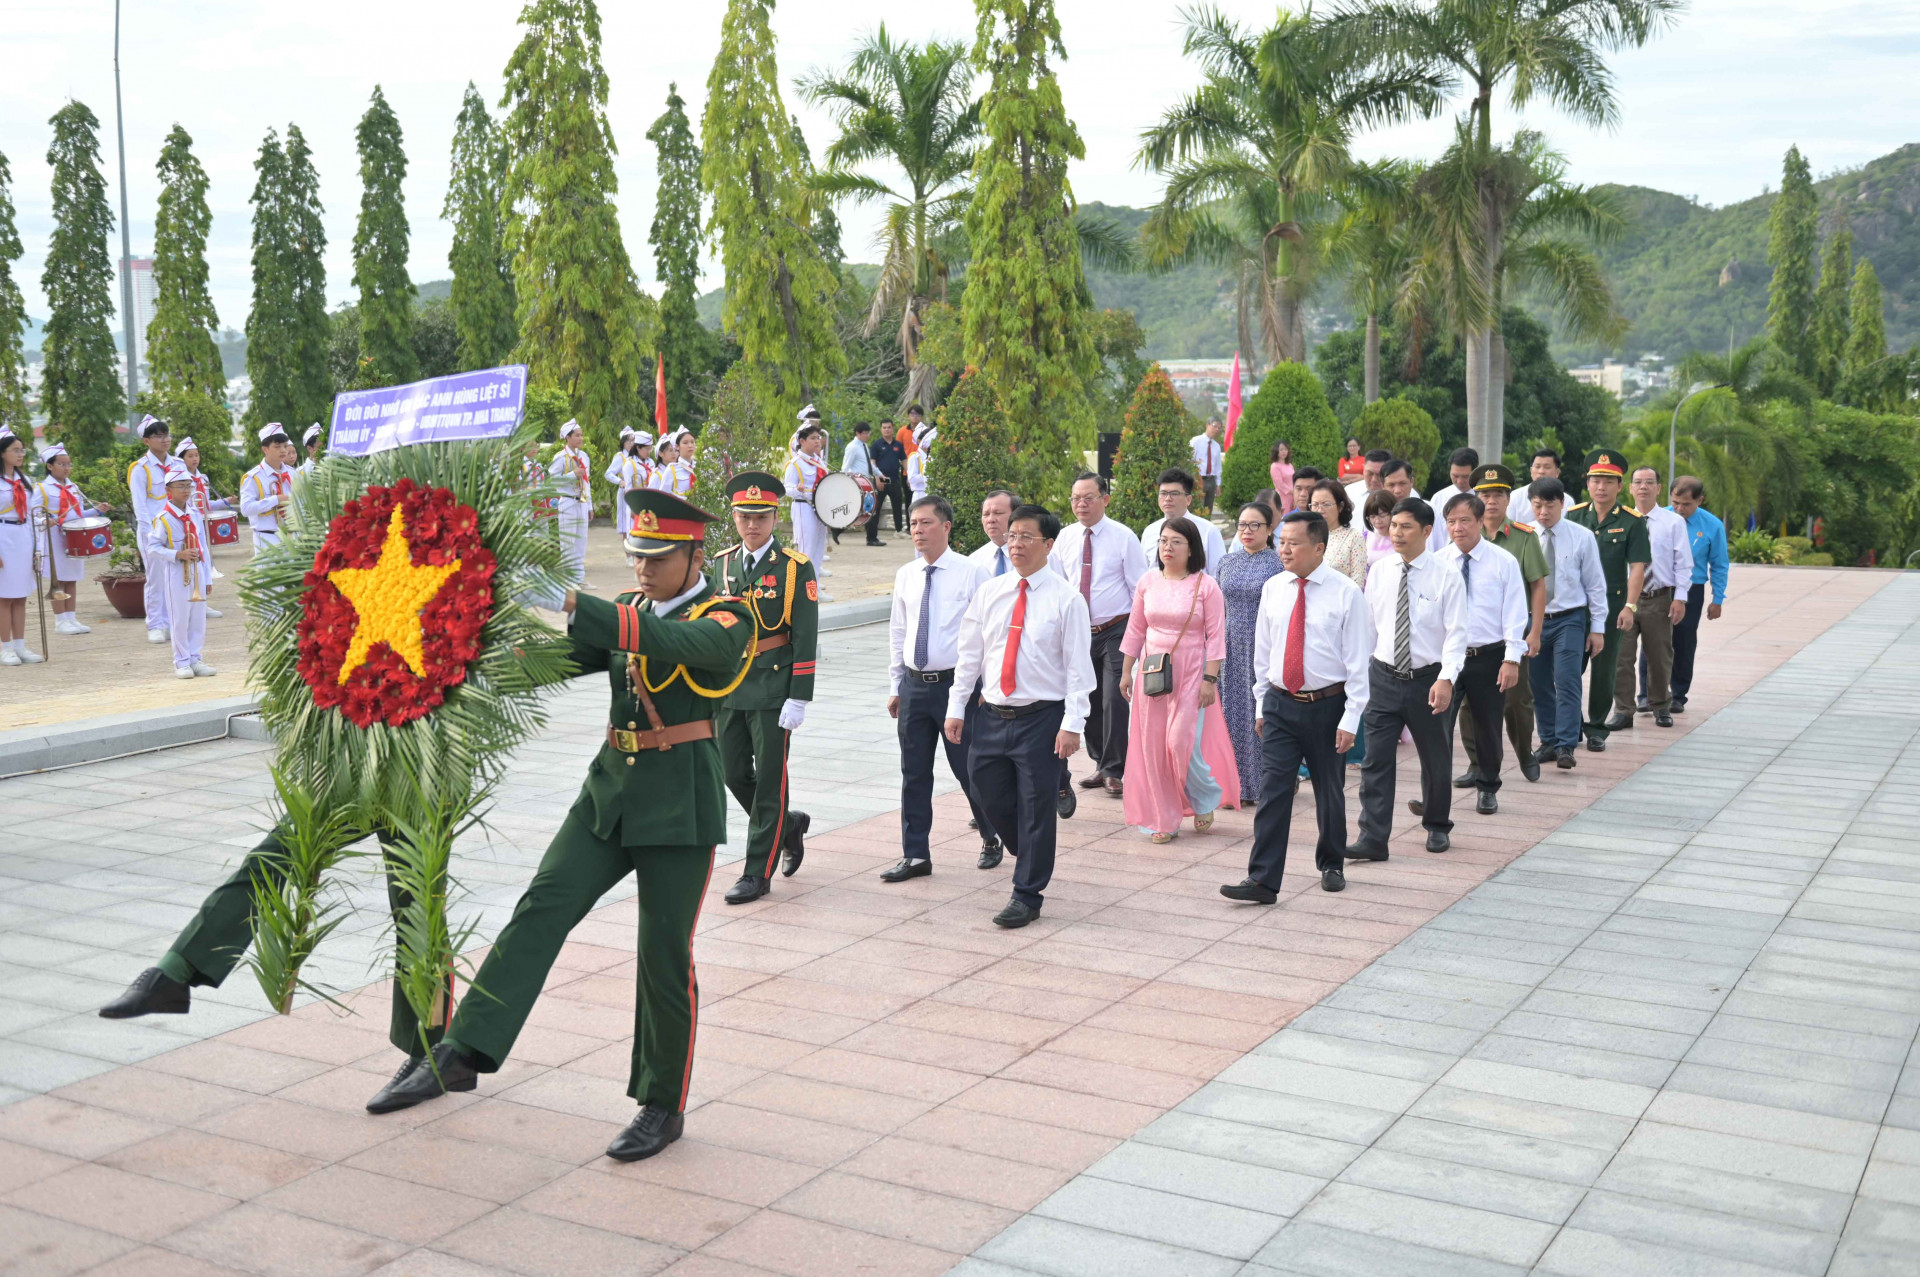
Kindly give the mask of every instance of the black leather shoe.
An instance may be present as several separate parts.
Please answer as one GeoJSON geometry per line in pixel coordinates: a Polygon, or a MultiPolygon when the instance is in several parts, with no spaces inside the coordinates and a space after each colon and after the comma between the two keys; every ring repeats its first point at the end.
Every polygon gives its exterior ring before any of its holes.
{"type": "Polygon", "coordinates": [[[804,837],[810,826],[810,815],[802,811],[792,811],[787,814],[787,824],[783,839],[782,875],[790,877],[799,869],[804,859],[805,852],[804,837]]]}
{"type": "Polygon", "coordinates": [[[1355,844],[1344,853],[1344,859],[1348,861],[1386,861],[1389,857],[1388,851],[1384,848],[1372,849],[1355,844]]]}
{"type": "Polygon", "coordinates": [[[1640,714],[1647,714],[1652,712],[1650,703],[1644,698],[1638,698],[1636,701],[1636,712],[1640,714]]]}
{"type": "Polygon", "coordinates": [[[893,866],[881,872],[879,876],[883,882],[895,883],[914,878],[931,876],[931,859],[913,860],[903,858],[893,866]]]}
{"type": "Polygon", "coordinates": [[[970,818],[968,822],[967,826],[970,831],[978,831],[979,826],[977,818],[970,818]]]}
{"type": "Polygon", "coordinates": [[[1561,769],[1572,769],[1577,765],[1573,750],[1569,747],[1558,747],[1555,752],[1556,765],[1561,769]]]}
{"type": "Polygon", "coordinates": [[[990,870],[996,868],[1001,864],[1004,854],[1004,844],[997,839],[983,841],[976,867],[982,870],[990,870]]]}
{"type": "Polygon", "coordinates": [[[725,903],[731,905],[748,903],[767,895],[770,889],[770,879],[749,874],[741,876],[723,897],[725,903]]]}
{"type": "Polygon", "coordinates": [[[1686,701],[1676,699],[1671,703],[1670,710],[1672,714],[1678,715],[1686,712],[1686,701]]]}
{"type": "Polygon", "coordinates": [[[1445,853],[1450,847],[1450,836],[1446,831],[1432,830],[1427,833],[1425,848],[1429,853],[1445,853]]]}
{"type": "Polygon", "coordinates": [[[1616,712],[1606,720],[1605,727],[1608,732],[1628,730],[1634,726],[1634,715],[1625,713],[1616,712]]]}
{"type": "Polygon", "coordinates": [[[1657,712],[1653,715],[1655,726],[1659,728],[1670,728],[1674,725],[1671,713],[1667,712],[1657,712]]]}
{"type": "Polygon", "coordinates": [[[1080,779],[1077,784],[1080,789],[1098,789],[1104,786],[1106,778],[1096,771],[1089,775],[1080,779]]]}
{"type": "Polygon", "coordinates": [[[384,1107],[377,1107],[387,1104],[392,1092],[423,1059],[423,1055],[410,1055],[404,1059],[386,1085],[368,1103],[368,1110],[375,1113],[389,1111],[384,1107]]]}
{"type": "Polygon", "coordinates": [[[1063,820],[1072,818],[1077,809],[1077,797],[1071,787],[1059,789],[1056,802],[1057,817],[1063,820]]]}
{"type": "Polygon", "coordinates": [[[190,1010],[190,992],[188,986],[172,979],[157,967],[150,967],[137,976],[120,996],[99,1010],[99,1017],[113,1019],[131,1018],[151,1014],[184,1014],[190,1010]]]}
{"type": "Polygon", "coordinates": [[[624,1162],[641,1160],[657,1154],[682,1136],[684,1128],[684,1114],[671,1114],[659,1106],[648,1105],[642,1107],[636,1116],[606,1150],[607,1157],[624,1162]]]}
{"type": "Polygon", "coordinates": [[[885,540],[871,539],[864,543],[871,547],[884,547],[888,544],[885,540]]]}
{"type": "Polygon", "coordinates": [[[1470,789],[1476,786],[1479,779],[1477,771],[1471,769],[1455,777],[1452,783],[1454,789],[1470,789]]]}
{"type": "Polygon", "coordinates": [[[448,1043],[442,1042],[434,1047],[431,1055],[413,1062],[409,1068],[380,1090],[366,1105],[367,1112],[378,1114],[401,1110],[451,1092],[467,1092],[476,1089],[478,1071],[448,1043]]]}
{"type": "Polygon", "coordinates": [[[1041,914],[1038,906],[1030,906],[1017,899],[1010,899],[1009,903],[993,917],[992,921],[997,926],[1010,929],[1022,927],[1037,919],[1041,914]]]}
{"type": "Polygon", "coordinates": [[[1529,754],[1521,759],[1520,768],[1525,779],[1530,782],[1538,782],[1541,772],[1540,763],[1533,754],[1529,754]]]}
{"type": "Polygon", "coordinates": [[[1405,804],[1409,813],[1417,817],[1422,817],[1424,814],[1424,804],[1422,800],[1410,800],[1405,804]]]}
{"type": "Polygon", "coordinates": [[[1223,885],[1219,888],[1220,894],[1227,899],[1241,902],[1263,904],[1274,904],[1277,899],[1277,891],[1248,878],[1237,884],[1223,885]]]}
{"type": "Polygon", "coordinates": [[[1322,872],[1322,890],[1326,892],[1339,892],[1345,889],[1346,884],[1343,871],[1339,869],[1329,869],[1322,872]]]}
{"type": "Polygon", "coordinates": [[[1586,748],[1591,752],[1604,752],[1607,747],[1607,740],[1605,734],[1589,732],[1586,737],[1586,748]]]}
{"type": "Polygon", "coordinates": [[[1535,763],[1544,763],[1555,760],[1559,751],[1557,747],[1550,745],[1544,744],[1532,753],[1535,763]]]}
{"type": "Polygon", "coordinates": [[[1476,810],[1479,815],[1491,815],[1498,812],[1498,803],[1496,794],[1490,791],[1480,791],[1476,803],[1476,810]]]}

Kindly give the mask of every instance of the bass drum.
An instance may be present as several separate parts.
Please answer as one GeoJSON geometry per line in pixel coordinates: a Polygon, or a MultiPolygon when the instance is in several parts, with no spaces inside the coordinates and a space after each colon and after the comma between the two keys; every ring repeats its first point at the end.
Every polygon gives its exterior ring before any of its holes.
{"type": "Polygon", "coordinates": [[[817,483],[812,501],[814,512],[825,526],[837,532],[863,527],[875,516],[879,491],[868,476],[850,472],[840,472],[827,475],[817,483]]]}

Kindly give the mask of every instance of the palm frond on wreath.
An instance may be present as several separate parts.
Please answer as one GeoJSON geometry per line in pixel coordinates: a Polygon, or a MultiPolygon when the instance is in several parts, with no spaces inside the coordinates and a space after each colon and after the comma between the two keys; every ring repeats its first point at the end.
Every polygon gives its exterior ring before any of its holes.
{"type": "Polygon", "coordinates": [[[351,809],[324,807],[320,799],[320,789],[288,764],[276,764],[270,769],[275,789],[275,828],[280,847],[278,854],[263,858],[256,868],[251,886],[255,923],[254,941],[244,961],[273,1008],[280,1014],[291,1013],[294,997],[302,988],[333,1003],[332,993],[308,982],[301,974],[306,960],[346,918],[345,899],[330,890],[329,874],[343,859],[359,854],[347,848],[365,832],[355,827],[351,809]]]}

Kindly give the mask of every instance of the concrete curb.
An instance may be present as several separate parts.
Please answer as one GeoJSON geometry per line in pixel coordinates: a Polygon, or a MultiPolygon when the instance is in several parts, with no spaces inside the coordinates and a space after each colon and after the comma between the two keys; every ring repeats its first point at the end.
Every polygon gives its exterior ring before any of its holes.
{"type": "Polygon", "coordinates": [[[822,605],[819,610],[819,629],[821,633],[851,628],[886,620],[891,616],[891,592],[878,596],[822,605]]]}
{"type": "Polygon", "coordinates": [[[225,738],[229,735],[229,719],[257,711],[257,698],[243,695],[176,707],[92,718],[65,724],[19,729],[0,734],[0,778],[59,768],[186,744],[225,738]]]}

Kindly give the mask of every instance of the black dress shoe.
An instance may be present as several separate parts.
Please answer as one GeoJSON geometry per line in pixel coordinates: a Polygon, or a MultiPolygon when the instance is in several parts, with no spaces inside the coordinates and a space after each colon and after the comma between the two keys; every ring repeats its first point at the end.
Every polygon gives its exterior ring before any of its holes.
{"type": "Polygon", "coordinates": [[[1077,809],[1077,797],[1070,786],[1057,791],[1056,808],[1058,818],[1063,820],[1072,818],[1077,809]]]}
{"type": "Polygon", "coordinates": [[[1636,701],[1636,712],[1640,714],[1647,714],[1652,712],[1650,703],[1644,698],[1638,698],[1636,701]]]}
{"type": "Polygon", "coordinates": [[[1108,777],[1105,781],[1105,789],[1108,796],[1114,799],[1122,799],[1124,792],[1124,781],[1118,777],[1108,777]]]}
{"type": "Polygon", "coordinates": [[[770,889],[770,879],[749,874],[741,876],[723,897],[725,903],[731,905],[748,903],[767,895],[770,889]]]}
{"type": "Polygon", "coordinates": [[[384,1112],[389,1110],[383,1106],[388,1102],[392,1092],[421,1061],[425,1057],[416,1054],[406,1057],[386,1084],[367,1105],[370,1112],[384,1112]]]}
{"type": "Polygon", "coordinates": [[[997,839],[983,841],[977,864],[978,869],[989,870],[996,868],[1001,864],[1004,854],[1004,844],[997,839]]]}
{"type": "Polygon", "coordinates": [[[978,831],[979,826],[977,818],[970,818],[967,825],[970,831],[978,831]]]}
{"type": "Polygon", "coordinates": [[[1573,769],[1576,765],[1576,761],[1572,747],[1558,747],[1555,752],[1556,765],[1561,769],[1573,769]]]}
{"type": "Polygon", "coordinates": [[[1676,699],[1671,704],[1670,709],[1671,713],[1676,715],[1685,713],[1686,705],[1686,701],[1676,699]]]}
{"type": "Polygon", "coordinates": [[[120,996],[99,1010],[99,1017],[113,1019],[131,1018],[151,1014],[184,1014],[190,1010],[190,992],[188,986],[173,979],[158,967],[150,967],[137,976],[120,996]]]}
{"type": "Polygon", "coordinates": [[[1444,853],[1450,848],[1450,836],[1446,831],[1432,830],[1427,833],[1425,848],[1429,853],[1444,853]]]}
{"type": "Polygon", "coordinates": [[[1098,789],[1104,786],[1106,778],[1097,771],[1080,779],[1077,783],[1078,787],[1084,789],[1098,789]]]}
{"type": "Polygon", "coordinates": [[[1017,899],[1010,899],[1008,904],[991,919],[995,925],[1010,929],[1022,927],[1037,919],[1040,915],[1040,907],[1030,906],[1017,899]]]}
{"type": "Polygon", "coordinates": [[[1242,902],[1262,904],[1274,904],[1278,898],[1276,891],[1248,877],[1238,884],[1222,885],[1219,889],[1220,894],[1227,899],[1242,902]]]}
{"type": "Polygon", "coordinates": [[[787,812],[787,823],[783,838],[782,875],[790,877],[799,869],[804,859],[805,852],[804,837],[810,826],[810,815],[802,811],[787,812]]]}
{"type": "Polygon", "coordinates": [[[1525,779],[1530,782],[1535,782],[1539,780],[1541,771],[1539,762],[1531,752],[1521,759],[1520,768],[1525,779]]]}
{"type": "Polygon", "coordinates": [[[624,1162],[638,1161],[653,1156],[681,1137],[684,1129],[684,1114],[668,1112],[659,1106],[646,1105],[606,1149],[607,1157],[624,1162]]]}
{"type": "Polygon", "coordinates": [[[1657,712],[1653,715],[1655,726],[1659,728],[1670,728],[1674,725],[1671,713],[1667,712],[1657,712]]]}
{"type": "Polygon", "coordinates": [[[1606,720],[1605,727],[1608,732],[1628,730],[1634,726],[1634,715],[1626,713],[1616,712],[1606,720]]]}
{"type": "Polygon", "coordinates": [[[1389,857],[1388,851],[1384,848],[1369,848],[1355,843],[1344,854],[1344,860],[1349,861],[1386,861],[1389,857]]]}
{"type": "Polygon", "coordinates": [[[1479,779],[1477,771],[1471,769],[1455,777],[1452,783],[1454,789],[1471,789],[1477,785],[1479,779]]]}
{"type": "Polygon", "coordinates": [[[870,539],[865,542],[866,546],[875,547],[883,547],[887,545],[887,541],[876,539],[870,539]]]}
{"type": "Polygon", "coordinates": [[[1497,813],[1498,809],[1497,795],[1491,791],[1480,791],[1476,803],[1477,814],[1490,815],[1497,813]]]}
{"type": "Polygon", "coordinates": [[[434,1046],[431,1054],[414,1061],[409,1068],[380,1090],[366,1105],[367,1112],[377,1114],[398,1111],[451,1092],[467,1092],[475,1089],[478,1073],[471,1063],[463,1059],[451,1044],[444,1041],[434,1046]]]}
{"type": "Polygon", "coordinates": [[[1589,733],[1586,738],[1586,747],[1591,752],[1604,752],[1607,747],[1607,740],[1605,735],[1601,733],[1589,733]]]}
{"type": "Polygon", "coordinates": [[[1406,805],[1408,811],[1413,815],[1421,818],[1424,814],[1424,804],[1422,800],[1409,800],[1406,805]]]}
{"type": "Polygon", "coordinates": [[[914,878],[931,876],[931,859],[912,860],[903,858],[893,866],[881,872],[879,876],[883,882],[895,883],[914,878]]]}
{"type": "Polygon", "coordinates": [[[1544,763],[1555,760],[1559,752],[1558,747],[1551,745],[1544,744],[1533,752],[1532,757],[1536,763],[1544,763]]]}
{"type": "Polygon", "coordinates": [[[1337,868],[1323,871],[1322,876],[1322,890],[1326,892],[1339,892],[1345,889],[1346,884],[1343,871],[1337,868]]]}

